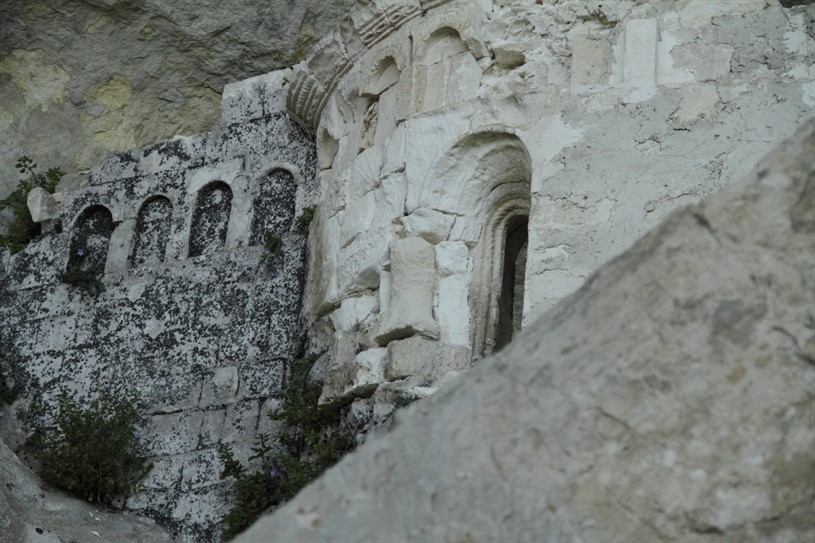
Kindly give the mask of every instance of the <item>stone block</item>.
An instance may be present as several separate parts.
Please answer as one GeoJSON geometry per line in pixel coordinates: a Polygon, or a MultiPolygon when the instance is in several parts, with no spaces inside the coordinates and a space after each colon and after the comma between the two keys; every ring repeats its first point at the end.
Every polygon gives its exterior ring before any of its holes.
{"type": "Polygon", "coordinates": [[[469,368],[470,358],[470,350],[464,347],[445,344],[419,336],[413,336],[407,339],[391,341],[387,346],[388,356],[385,368],[385,376],[388,381],[414,377],[418,378],[415,383],[433,383],[447,374],[469,368]]]}
{"type": "Polygon", "coordinates": [[[418,336],[413,336],[406,339],[391,341],[387,347],[388,356],[385,368],[385,378],[390,381],[412,377],[420,374],[430,361],[434,358],[439,346],[438,342],[418,336]]]}
{"type": "Polygon", "coordinates": [[[455,217],[451,215],[443,213],[427,208],[419,208],[409,215],[401,219],[403,225],[407,234],[411,236],[417,236],[422,238],[434,245],[447,239],[450,233],[455,217]]]}
{"type": "Polygon", "coordinates": [[[389,309],[383,320],[377,340],[383,346],[391,340],[406,337],[417,333],[431,337],[438,337],[438,324],[435,320],[432,313],[435,282],[435,252],[432,245],[420,237],[411,237],[397,240],[391,243],[390,251],[391,261],[391,281],[389,309]]]}
{"type": "Polygon", "coordinates": [[[440,329],[440,338],[443,343],[465,346],[470,345],[470,308],[468,300],[469,294],[470,276],[458,274],[439,279],[437,296],[438,301],[436,312],[440,329]]]}
{"type": "Polygon", "coordinates": [[[588,36],[578,35],[572,39],[571,74],[571,81],[573,85],[606,83],[608,79],[608,65],[611,54],[611,44],[605,39],[596,39],[588,36]]]}
{"type": "Polygon", "coordinates": [[[461,274],[468,273],[470,266],[469,250],[465,243],[458,241],[440,242],[435,248],[436,270],[440,277],[446,277],[455,274],[461,274]]]}
{"type": "Polygon", "coordinates": [[[286,68],[225,85],[222,93],[221,112],[221,126],[227,126],[234,123],[248,121],[261,118],[285,110],[286,93],[285,80],[291,77],[292,69],[286,68]]]}
{"type": "Polygon", "coordinates": [[[215,368],[211,378],[204,383],[199,406],[205,408],[214,405],[224,405],[234,402],[239,385],[238,367],[234,366],[223,367],[215,368]]]}
{"type": "Polygon", "coordinates": [[[625,36],[623,70],[625,82],[634,85],[655,85],[656,67],[657,23],[656,19],[636,19],[628,22],[625,29],[625,36]]]}
{"type": "Polygon", "coordinates": [[[339,308],[330,314],[329,317],[335,330],[349,330],[360,325],[369,319],[373,314],[378,304],[377,297],[369,295],[363,295],[343,299],[339,308]]]}
{"type": "Polygon", "coordinates": [[[379,272],[382,268],[387,255],[391,235],[390,226],[364,231],[347,247],[339,251],[337,276],[339,295],[344,296],[361,291],[377,289],[379,285],[379,272]]]}
{"type": "Polygon", "coordinates": [[[35,187],[28,193],[27,205],[33,221],[39,223],[50,220],[57,219],[60,213],[60,206],[53,196],[41,187],[35,187]]]}
{"type": "Polygon", "coordinates": [[[388,349],[383,347],[365,350],[356,355],[352,361],[348,363],[333,365],[328,370],[321,395],[318,403],[323,404],[335,398],[349,398],[370,396],[384,380],[384,369],[388,354],[388,349]]]}

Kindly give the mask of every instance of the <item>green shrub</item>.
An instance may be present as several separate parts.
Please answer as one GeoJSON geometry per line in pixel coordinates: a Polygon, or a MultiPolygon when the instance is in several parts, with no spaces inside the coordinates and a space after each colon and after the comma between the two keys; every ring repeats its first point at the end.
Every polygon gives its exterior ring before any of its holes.
{"type": "Polygon", "coordinates": [[[51,168],[44,174],[35,172],[36,164],[28,156],[22,156],[15,165],[21,174],[28,174],[28,179],[21,179],[16,189],[4,199],[0,201],[0,211],[8,207],[11,211],[12,218],[4,234],[0,234],[0,245],[8,248],[12,254],[19,252],[31,241],[41,234],[41,226],[32,220],[27,204],[28,195],[32,189],[39,186],[52,194],[64,173],[57,168],[51,168]]]}
{"type": "Polygon", "coordinates": [[[263,253],[261,260],[265,265],[267,270],[275,277],[284,261],[284,244],[282,239],[278,236],[272,233],[266,233],[263,253]]]}
{"type": "Polygon", "coordinates": [[[57,276],[60,281],[80,291],[81,295],[87,295],[94,297],[104,291],[105,287],[100,278],[101,272],[93,270],[69,269],[57,276]]]}
{"type": "Polygon", "coordinates": [[[234,495],[236,503],[222,520],[223,539],[230,539],[251,525],[264,511],[287,501],[353,449],[356,444],[353,431],[341,425],[344,403],[336,401],[323,405],[317,405],[321,390],[321,385],[309,382],[308,374],[317,357],[312,356],[292,362],[287,383],[282,391],[281,408],[270,413],[271,418],[283,423],[275,447],[269,443],[269,437],[264,434],[257,436],[250,460],[260,460],[261,469],[249,472],[235,460],[231,448],[223,444],[219,449],[219,455],[224,465],[220,478],[235,477],[234,495]]]}
{"type": "Polygon", "coordinates": [[[315,207],[304,207],[301,214],[296,218],[295,223],[298,231],[304,234],[308,232],[311,223],[314,217],[315,211],[315,207]]]}
{"type": "Polygon", "coordinates": [[[48,483],[91,502],[111,505],[114,499],[128,496],[138,489],[138,482],[153,468],[148,459],[146,446],[137,430],[138,414],[136,408],[138,397],[134,392],[128,392],[115,400],[106,396],[93,400],[87,408],[83,408],[63,391],[58,397],[57,407],[45,410],[45,414],[53,417],[54,424],[37,428],[27,447],[38,460],[40,476],[48,483]]]}

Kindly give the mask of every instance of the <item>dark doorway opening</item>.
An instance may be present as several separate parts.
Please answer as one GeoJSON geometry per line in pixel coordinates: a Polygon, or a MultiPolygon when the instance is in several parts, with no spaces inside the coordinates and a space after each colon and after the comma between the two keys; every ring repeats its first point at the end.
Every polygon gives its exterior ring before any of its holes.
{"type": "Polygon", "coordinates": [[[523,310],[526,258],[528,242],[528,216],[518,216],[508,222],[505,235],[501,285],[501,290],[498,297],[498,318],[495,337],[495,351],[499,350],[509,343],[515,333],[521,329],[523,310]]]}

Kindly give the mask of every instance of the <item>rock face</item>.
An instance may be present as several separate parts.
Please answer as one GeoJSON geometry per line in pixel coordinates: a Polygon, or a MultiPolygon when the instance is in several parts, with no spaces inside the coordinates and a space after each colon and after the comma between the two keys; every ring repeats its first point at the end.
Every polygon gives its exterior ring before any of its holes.
{"type": "Polygon", "coordinates": [[[298,62],[323,33],[335,26],[354,0],[310,0],[293,2],[194,0],[173,1],[151,0],[135,2],[116,0],[17,0],[0,2],[0,139],[0,199],[12,189],[20,176],[12,166],[22,153],[34,157],[42,167],[58,166],[69,173],[89,169],[111,153],[148,145],[178,134],[194,134],[217,128],[219,96],[225,84],[298,62]]]}
{"type": "Polygon", "coordinates": [[[295,541],[591,541],[812,541],[815,536],[812,514],[815,503],[815,275],[815,121],[810,121],[742,182],[675,213],[624,254],[595,273],[580,290],[530,326],[508,347],[400,417],[393,432],[365,444],[279,511],[255,524],[238,542],[295,541]]]}
{"type": "MultiPolygon", "coordinates": [[[[156,518],[186,541],[211,541],[218,538],[220,517],[227,511],[229,483],[221,481],[217,445],[231,445],[240,461],[247,458],[257,433],[274,429],[266,414],[282,382],[287,363],[301,351],[300,301],[305,280],[306,240],[293,220],[311,200],[316,152],[308,134],[283,112],[283,70],[226,88],[222,130],[113,155],[78,183],[84,188],[52,195],[32,192],[28,203],[36,218],[50,224],[50,233],[13,256],[0,250],[0,365],[24,391],[25,398],[52,401],[61,388],[84,400],[98,393],[116,394],[128,389],[139,392],[148,418],[143,433],[150,446],[154,467],[144,481],[145,490],[130,498],[125,508],[156,518]],[[64,282],[63,272],[97,272],[106,290],[97,296],[85,296],[64,282]],[[266,234],[278,236],[284,257],[270,267],[263,261],[266,234]]],[[[25,417],[27,404],[21,399],[5,415],[25,417]]],[[[16,446],[20,436],[11,434],[8,443],[16,446]]]]}
{"type": "Polygon", "coordinates": [[[98,509],[85,502],[48,489],[14,454],[0,439],[0,543],[97,543],[101,541],[113,543],[130,543],[137,541],[160,543],[175,541],[169,534],[150,519],[98,509]]]}

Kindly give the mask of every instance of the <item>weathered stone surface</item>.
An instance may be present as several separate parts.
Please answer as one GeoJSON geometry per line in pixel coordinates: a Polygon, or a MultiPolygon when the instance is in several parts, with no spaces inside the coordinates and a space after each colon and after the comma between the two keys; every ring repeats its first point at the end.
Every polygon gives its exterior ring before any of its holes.
{"type": "Polygon", "coordinates": [[[457,372],[469,368],[470,352],[466,347],[458,347],[417,336],[413,336],[407,339],[391,341],[387,347],[387,361],[385,367],[385,378],[390,381],[407,378],[415,378],[412,382],[421,385],[437,382],[450,372],[457,372]]]}
{"type": "MultiPolygon", "coordinates": [[[[100,390],[114,395],[129,388],[138,391],[148,411],[144,437],[150,443],[155,467],[144,480],[145,490],[129,499],[125,508],[156,518],[185,541],[205,542],[217,539],[220,518],[228,508],[228,483],[219,479],[221,465],[215,450],[220,443],[233,446],[237,458],[245,460],[267,414],[262,409],[278,394],[288,362],[301,350],[299,307],[305,276],[305,236],[294,227],[293,217],[310,199],[316,162],[310,136],[279,110],[257,109],[258,96],[235,93],[226,106],[239,120],[216,132],[173,140],[115,155],[91,171],[84,187],[54,195],[33,194],[32,208],[51,207],[35,217],[61,223],[63,230],[46,235],[4,261],[0,274],[0,358],[28,398],[50,401],[61,387],[86,400],[100,390]],[[65,269],[97,271],[106,290],[92,299],[60,281],[65,269]],[[263,261],[263,244],[267,232],[280,237],[284,257],[271,268],[263,261]]],[[[27,415],[25,402],[6,412],[7,418],[24,419],[27,415]]]]}
{"type": "Polygon", "coordinates": [[[99,541],[129,543],[136,541],[148,541],[158,543],[176,541],[173,537],[150,519],[130,514],[125,514],[97,508],[87,502],[73,498],[49,488],[19,460],[0,438],[0,543],[95,543],[99,541]]]}
{"type": "Polygon", "coordinates": [[[53,196],[41,187],[35,187],[29,192],[27,202],[29,211],[34,222],[41,222],[57,218],[59,213],[59,207],[53,196]]]}
{"type": "Polygon", "coordinates": [[[681,209],[589,279],[583,287],[525,330],[513,344],[405,413],[391,433],[365,444],[272,516],[265,517],[237,540],[241,543],[273,541],[381,541],[384,533],[392,540],[461,541],[811,541],[815,536],[812,520],[815,455],[815,365],[810,351],[815,330],[814,222],[802,218],[815,204],[815,120],[759,165],[747,179],[698,204],[681,209]]]}
{"type": "MultiPolygon", "coordinates": [[[[19,177],[13,166],[19,156],[26,153],[44,167],[58,166],[69,173],[90,168],[108,154],[146,145],[180,134],[193,134],[214,129],[218,124],[220,94],[226,83],[299,62],[320,37],[336,26],[354,0],[279,2],[240,0],[226,4],[217,0],[147,1],[137,2],[81,0],[26,0],[0,2],[0,142],[0,199],[12,189],[19,177]]],[[[238,120],[231,112],[226,118],[238,120]]]]}
{"type": "Polygon", "coordinates": [[[383,345],[392,339],[409,336],[416,333],[432,336],[438,335],[438,326],[432,316],[434,281],[435,255],[433,246],[423,239],[418,237],[398,239],[391,243],[390,250],[391,278],[392,282],[389,306],[391,310],[385,316],[377,340],[383,345]]]}
{"type": "Polygon", "coordinates": [[[352,360],[343,363],[333,364],[329,368],[325,377],[325,383],[318,403],[324,403],[336,399],[347,399],[362,396],[370,396],[380,383],[384,382],[384,372],[386,361],[388,357],[388,349],[383,347],[364,350],[356,355],[352,360]]]}
{"type": "Polygon", "coordinates": [[[310,343],[324,346],[340,328],[316,325],[346,302],[363,294],[377,299],[363,329],[366,343],[386,344],[414,333],[432,337],[447,345],[468,348],[476,361],[504,343],[501,337],[528,323],[580,287],[594,270],[618,255],[675,208],[698,201],[748,171],[769,148],[795,131],[815,107],[815,74],[812,63],[815,4],[789,7],[772,0],[697,1],[529,2],[450,0],[359,3],[339,32],[326,36],[303,64],[293,67],[287,90],[287,109],[315,130],[320,168],[314,198],[318,219],[309,241],[313,265],[304,303],[310,343]],[[388,246],[418,237],[436,247],[435,274],[426,261],[411,257],[411,280],[425,290],[403,285],[394,257],[388,263],[388,246]],[[526,220],[525,258],[513,282],[503,276],[507,234],[526,220]],[[412,314],[431,297],[431,310],[412,314]],[[502,324],[511,312],[512,327],[502,324]]]}

